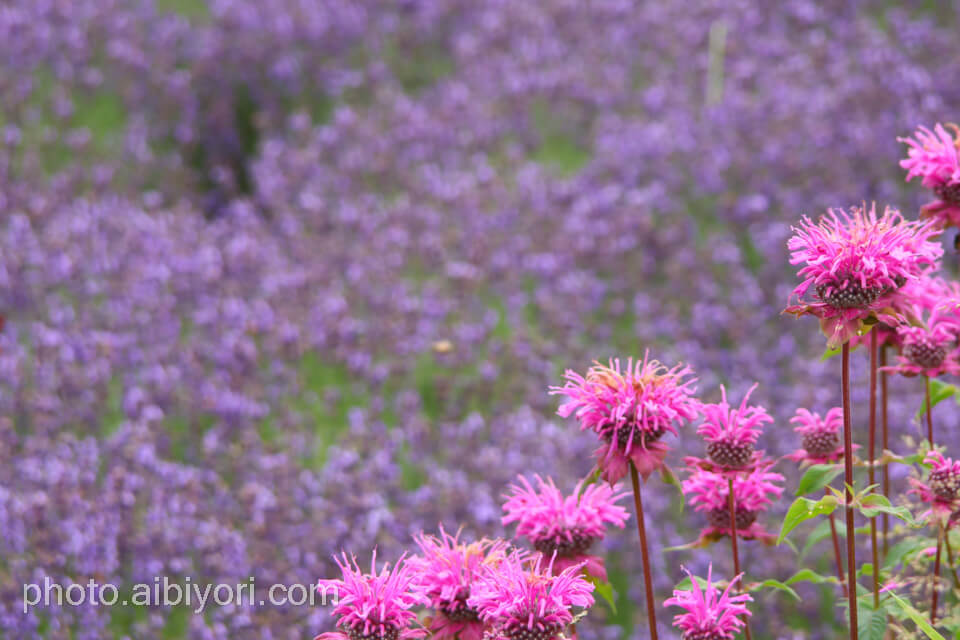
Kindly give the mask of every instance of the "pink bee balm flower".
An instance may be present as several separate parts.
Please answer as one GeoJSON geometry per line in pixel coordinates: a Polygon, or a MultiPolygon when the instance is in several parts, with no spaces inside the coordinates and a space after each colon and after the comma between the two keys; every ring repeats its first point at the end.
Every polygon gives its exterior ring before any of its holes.
{"type": "Polygon", "coordinates": [[[579,481],[571,495],[564,496],[549,477],[546,481],[536,475],[537,490],[524,478],[520,476],[520,483],[510,486],[511,493],[503,507],[506,514],[502,519],[503,524],[517,523],[517,534],[530,540],[535,549],[548,558],[556,554],[553,564],[553,572],[561,572],[572,565],[580,565],[588,575],[606,581],[607,577],[603,559],[586,554],[592,544],[604,537],[607,523],[622,528],[628,517],[627,510],[616,504],[626,493],[615,493],[615,489],[607,485],[594,484],[583,488],[584,480],[579,481]]]}
{"type": "Polygon", "coordinates": [[[804,408],[799,408],[790,422],[795,425],[794,431],[802,435],[802,448],[789,455],[790,459],[809,464],[825,464],[835,462],[843,458],[844,448],[841,439],[843,424],[843,411],[841,407],[833,407],[823,417],[804,408]]]}
{"type": "Polygon", "coordinates": [[[938,123],[933,131],[923,126],[919,127],[912,138],[897,138],[908,146],[908,157],[900,162],[901,166],[907,170],[907,182],[919,176],[924,187],[931,188],[939,199],[924,206],[921,210],[921,216],[931,218],[944,226],[960,226],[960,128],[953,124],[946,125],[955,132],[952,136],[943,125],[938,123]]]}
{"type": "MultiPolygon", "coordinates": [[[[782,495],[783,487],[776,484],[784,481],[783,475],[768,471],[774,462],[768,460],[759,462],[753,471],[733,478],[735,521],[736,532],[741,538],[768,540],[770,535],[756,522],[760,513],[782,495]]],[[[698,512],[706,513],[708,525],[701,533],[700,540],[707,543],[730,533],[729,491],[728,476],[695,466],[689,478],[681,484],[684,495],[691,494],[690,503],[698,512]]]]}
{"type": "Polygon", "coordinates": [[[674,590],[672,597],[664,602],[664,606],[677,606],[687,611],[674,617],[673,625],[682,631],[682,640],[731,640],[745,624],[740,617],[752,615],[745,603],[753,601],[749,594],[731,595],[730,591],[737,582],[741,580],[742,574],[735,577],[721,593],[712,582],[712,563],[708,571],[705,589],[701,587],[694,575],[684,568],[691,580],[691,590],[674,590]]]}
{"type": "Polygon", "coordinates": [[[561,572],[554,572],[550,566],[541,567],[542,555],[538,554],[531,559],[515,553],[494,567],[487,567],[475,582],[468,603],[479,612],[480,617],[491,629],[491,637],[512,640],[553,640],[559,637],[570,623],[575,621],[573,607],[589,608],[595,603],[592,594],[594,586],[581,576],[581,566],[571,566],[561,572]]]}
{"type": "Polygon", "coordinates": [[[315,640],[393,640],[424,637],[426,631],[419,626],[416,615],[411,609],[426,602],[416,586],[416,571],[402,559],[390,570],[388,564],[378,573],[376,569],[376,554],[374,550],[370,573],[364,574],[353,557],[348,558],[346,554],[336,561],[342,572],[342,580],[319,580],[318,590],[325,595],[336,594],[337,604],[332,613],[338,617],[338,631],[323,633],[315,640]]]}
{"type": "Polygon", "coordinates": [[[938,451],[932,450],[927,455],[923,463],[933,465],[925,483],[917,478],[910,478],[910,482],[913,488],[909,492],[919,496],[922,501],[930,504],[930,510],[921,516],[925,518],[934,518],[946,521],[956,509],[960,508],[960,460],[956,461],[945,457],[938,451]]]}
{"type": "Polygon", "coordinates": [[[470,543],[464,543],[459,540],[459,534],[451,536],[441,528],[439,537],[420,534],[415,538],[421,552],[420,556],[411,557],[408,562],[419,574],[419,589],[436,612],[428,624],[432,637],[438,640],[479,640],[483,638],[484,626],[480,620],[478,612],[467,604],[473,582],[483,567],[494,566],[505,557],[507,543],[501,540],[493,541],[485,539],[470,543]]]}
{"type": "Polygon", "coordinates": [[[943,374],[960,375],[960,347],[957,343],[955,327],[950,324],[939,322],[935,315],[930,317],[932,324],[928,327],[902,326],[897,329],[901,347],[897,365],[886,369],[907,375],[920,375],[935,377],[943,374]]]}
{"type": "Polygon", "coordinates": [[[551,387],[551,393],[568,397],[557,411],[563,418],[575,414],[583,430],[591,429],[601,437],[602,444],[595,453],[604,479],[612,485],[626,475],[631,460],[644,479],[662,466],[669,448],[660,438],[668,432],[677,434],[676,425],[695,419],[699,408],[692,386],[695,380],[686,378],[693,374],[689,368],[678,365],[670,369],[646,356],[642,361],[629,360],[626,369],[621,371],[620,360],[612,360],[608,366],[594,364],[584,377],[570,370],[565,373],[566,383],[564,387],[551,387]]]}
{"type": "Polygon", "coordinates": [[[876,319],[877,313],[895,304],[898,292],[906,283],[917,280],[926,270],[936,267],[943,250],[939,243],[931,241],[940,231],[932,222],[905,221],[898,211],[887,207],[882,217],[877,215],[875,204],[869,208],[853,208],[847,212],[832,209],[815,224],[806,216],[787,243],[791,252],[791,264],[803,264],[798,274],[803,280],[793,293],[800,302],[784,310],[795,315],[813,315],[819,318],[830,347],[835,348],[859,334],[864,327],[864,321],[876,319]],[[813,301],[802,301],[811,288],[815,294],[813,301]]]}
{"type": "Polygon", "coordinates": [[[734,409],[728,404],[725,387],[721,386],[721,403],[701,405],[705,422],[696,431],[706,439],[709,458],[723,469],[744,469],[754,456],[754,446],[761,432],[764,423],[773,423],[773,419],[762,406],[747,406],[748,399],[758,385],[754,384],[746,393],[739,407],[734,409]]]}

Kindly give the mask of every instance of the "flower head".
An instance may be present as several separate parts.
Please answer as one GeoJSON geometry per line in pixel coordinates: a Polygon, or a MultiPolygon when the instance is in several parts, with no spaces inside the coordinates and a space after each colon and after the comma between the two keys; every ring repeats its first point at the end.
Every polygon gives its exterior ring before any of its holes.
{"type": "Polygon", "coordinates": [[[960,461],[944,457],[939,451],[931,450],[925,458],[924,463],[932,466],[926,482],[920,480],[916,478],[910,478],[910,482],[913,488],[909,492],[919,496],[922,501],[930,505],[930,510],[922,516],[946,521],[954,511],[960,508],[960,461]]]}
{"type": "Polygon", "coordinates": [[[682,493],[691,495],[689,501],[696,511],[706,513],[708,525],[701,533],[701,541],[710,541],[730,534],[729,481],[733,481],[735,522],[737,534],[746,539],[758,538],[766,540],[769,535],[756,521],[760,513],[782,495],[783,487],[776,484],[784,481],[783,475],[768,471],[774,462],[767,460],[759,463],[753,471],[732,478],[724,474],[706,470],[699,467],[693,468],[691,474],[682,484],[682,493]]]}
{"type": "Polygon", "coordinates": [[[583,430],[594,430],[603,442],[596,454],[604,479],[613,484],[625,476],[631,461],[645,478],[662,466],[669,447],[660,440],[668,432],[677,434],[676,425],[695,419],[700,406],[694,395],[692,370],[681,365],[668,369],[660,363],[645,356],[642,361],[629,360],[625,369],[621,370],[620,360],[611,360],[608,367],[597,363],[583,377],[569,369],[565,374],[566,386],[551,388],[551,393],[565,395],[567,399],[557,411],[563,417],[575,415],[583,430]]]}
{"type": "Polygon", "coordinates": [[[602,559],[586,554],[591,545],[604,537],[607,523],[623,528],[628,515],[624,508],[616,504],[624,495],[607,485],[592,484],[583,489],[584,481],[579,482],[570,496],[564,496],[549,477],[545,480],[536,475],[537,490],[521,475],[519,484],[510,486],[511,492],[503,507],[506,514],[502,519],[503,524],[517,523],[517,534],[530,540],[535,549],[549,559],[556,553],[552,570],[559,572],[572,565],[583,565],[587,574],[605,581],[606,573],[602,559]]]}
{"type": "Polygon", "coordinates": [[[830,209],[816,224],[805,217],[787,244],[791,252],[791,264],[803,264],[798,274],[803,280],[793,293],[800,302],[787,308],[786,312],[798,315],[813,315],[819,318],[829,345],[835,347],[847,342],[863,330],[865,321],[876,320],[877,313],[894,304],[898,291],[907,283],[918,279],[926,270],[935,267],[943,248],[931,239],[940,232],[932,222],[905,221],[898,211],[887,207],[882,217],[877,215],[876,206],[868,208],[853,208],[848,212],[830,209]],[[815,295],[813,301],[802,301],[811,289],[815,295]]]}
{"type": "Polygon", "coordinates": [[[833,407],[823,417],[804,408],[799,408],[790,422],[796,425],[793,430],[802,435],[802,448],[789,455],[791,459],[810,464],[825,464],[835,462],[844,456],[844,448],[841,439],[843,424],[843,411],[841,407],[833,407]]]}
{"type": "Polygon", "coordinates": [[[733,469],[741,469],[748,465],[754,453],[754,446],[760,434],[764,423],[772,423],[773,419],[762,406],[747,406],[748,399],[758,384],[754,384],[745,395],[739,407],[734,409],[728,404],[725,387],[721,386],[721,403],[701,405],[705,422],[697,428],[697,433],[703,436],[707,443],[707,448],[710,459],[722,468],[733,469]]]}
{"type": "Polygon", "coordinates": [[[924,187],[932,189],[939,199],[924,206],[920,215],[933,218],[944,226],[960,226],[960,127],[954,124],[943,125],[938,122],[932,131],[926,127],[920,126],[914,134],[914,138],[897,138],[908,146],[908,157],[900,162],[901,166],[907,170],[907,181],[919,176],[924,187]],[[953,130],[953,136],[947,131],[947,127],[953,130]]]}
{"type": "Polygon", "coordinates": [[[432,636],[438,640],[481,640],[483,636],[483,625],[476,610],[466,604],[476,577],[484,567],[495,566],[505,557],[507,545],[505,541],[484,539],[470,543],[459,541],[459,535],[450,535],[441,527],[439,537],[420,533],[415,539],[421,555],[411,557],[408,562],[418,573],[419,588],[437,614],[428,622],[432,636]]]}
{"type": "Polygon", "coordinates": [[[320,580],[317,589],[326,594],[336,593],[338,602],[332,613],[338,617],[338,631],[322,633],[317,640],[393,640],[422,637],[426,632],[417,624],[417,615],[410,609],[426,601],[417,589],[415,569],[401,558],[391,570],[387,564],[378,573],[376,567],[376,551],[373,552],[370,573],[364,573],[357,564],[356,558],[345,554],[335,560],[342,573],[342,580],[320,580]]]}
{"type": "Polygon", "coordinates": [[[901,349],[897,365],[887,369],[908,375],[920,375],[934,377],[947,373],[960,376],[960,347],[957,343],[957,338],[951,325],[937,322],[935,318],[930,319],[935,323],[928,327],[904,326],[898,327],[897,331],[900,339],[901,349]]]}
{"type": "Polygon", "coordinates": [[[685,609],[686,613],[675,615],[673,625],[681,630],[683,640],[728,640],[734,638],[736,634],[745,624],[739,617],[752,615],[745,603],[753,601],[749,594],[730,595],[731,588],[742,578],[742,574],[735,577],[721,593],[712,582],[712,563],[709,568],[705,587],[701,588],[700,584],[693,574],[684,568],[691,580],[691,590],[674,590],[673,596],[664,602],[664,606],[676,606],[685,609]]]}
{"type": "Polygon", "coordinates": [[[494,567],[486,567],[475,582],[468,604],[477,610],[481,618],[492,630],[493,636],[514,640],[554,640],[574,618],[573,607],[591,607],[594,602],[592,594],[594,586],[583,578],[579,566],[572,566],[555,574],[550,566],[542,567],[543,556],[538,554],[530,559],[514,552],[494,567]]]}

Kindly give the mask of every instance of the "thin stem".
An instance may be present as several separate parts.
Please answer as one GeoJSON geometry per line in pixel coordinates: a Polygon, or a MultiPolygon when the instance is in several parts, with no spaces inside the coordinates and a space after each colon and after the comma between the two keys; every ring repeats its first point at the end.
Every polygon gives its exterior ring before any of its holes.
{"type": "Polygon", "coordinates": [[[949,535],[949,530],[946,530],[944,534],[944,541],[947,554],[947,562],[952,574],[954,584],[957,590],[960,590],[960,578],[957,573],[953,553],[950,542],[949,535]]]}
{"type": "MultiPolygon", "coordinates": [[[[887,363],[887,347],[885,344],[879,354],[881,370],[881,444],[883,451],[889,450],[888,418],[888,374],[884,369],[887,363]]],[[[889,530],[889,515],[885,511],[882,515],[883,545],[883,555],[885,560],[887,554],[889,530]]],[[[888,465],[884,464],[882,471],[882,494],[889,499],[889,472],[888,465]]]]}
{"type": "Polygon", "coordinates": [[[853,447],[852,436],[849,367],[849,358],[850,352],[849,343],[844,343],[842,347],[842,390],[844,433],[844,473],[845,483],[847,574],[849,622],[849,640],[858,640],[858,622],[856,578],[855,537],[852,488],[854,483],[853,472],[853,447]]]}
{"type": "MultiPolygon", "coordinates": [[[[738,540],[736,522],[735,497],[734,492],[733,479],[728,476],[728,504],[730,519],[730,533],[734,566],[734,575],[739,576],[742,572],[740,567],[740,563],[738,549],[738,540]]],[[[751,636],[748,619],[745,615],[742,619],[744,626],[744,632],[746,640],[751,640],[751,636]]],[[[741,578],[740,584],[742,587],[743,581],[741,578]]]]}
{"type": "Polygon", "coordinates": [[[631,461],[630,467],[635,507],[637,516],[638,535],[640,540],[644,579],[647,610],[651,640],[658,640],[654,598],[646,532],[644,518],[640,484],[637,469],[631,461]]]}
{"type": "Polygon", "coordinates": [[[940,574],[941,558],[941,553],[943,545],[943,538],[944,528],[941,522],[938,527],[938,536],[936,552],[934,564],[934,571],[931,583],[931,603],[930,620],[931,624],[935,624],[939,593],[938,586],[940,574]]]}
{"type": "MultiPolygon", "coordinates": [[[[878,331],[875,326],[871,331],[870,346],[869,417],[869,433],[868,444],[870,464],[868,473],[870,486],[875,485],[877,401],[878,347],[878,331]]],[[[877,535],[877,525],[875,517],[870,517],[871,548],[873,568],[873,601],[875,610],[879,608],[879,565],[877,535]]]]}
{"type": "MultiPolygon", "coordinates": [[[[829,520],[835,557],[835,562],[837,571],[837,575],[845,595],[847,594],[847,586],[845,581],[842,555],[837,531],[835,514],[832,511],[829,516],[829,520]]],[[[824,494],[828,496],[830,495],[829,489],[824,488],[824,494]]]]}
{"type": "Polygon", "coordinates": [[[934,445],[933,433],[932,418],[931,387],[930,376],[925,376],[925,391],[926,413],[928,439],[931,449],[934,445]]]}

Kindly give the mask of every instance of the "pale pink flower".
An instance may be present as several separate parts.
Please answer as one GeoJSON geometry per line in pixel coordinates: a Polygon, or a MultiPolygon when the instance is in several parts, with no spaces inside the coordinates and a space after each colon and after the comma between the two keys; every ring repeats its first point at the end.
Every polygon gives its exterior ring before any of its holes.
{"type": "Polygon", "coordinates": [[[337,617],[337,631],[322,633],[316,640],[356,640],[359,636],[369,640],[392,640],[424,637],[426,633],[417,621],[417,617],[412,608],[425,603],[425,599],[418,589],[416,571],[401,558],[390,571],[388,564],[378,572],[376,568],[376,551],[372,555],[370,573],[363,573],[352,556],[348,558],[345,553],[335,560],[342,573],[342,579],[318,581],[318,589],[328,597],[336,594],[337,602],[332,614],[337,617]]]}
{"type": "MultiPolygon", "coordinates": [[[[733,478],[735,525],[738,536],[747,539],[769,540],[770,536],[757,521],[758,516],[783,494],[783,475],[769,471],[774,461],[761,461],[752,472],[741,474],[733,478]]],[[[683,494],[690,495],[689,502],[696,511],[706,514],[708,525],[701,532],[700,541],[708,542],[730,534],[729,488],[727,475],[694,467],[691,474],[682,484],[683,494]]]]}
{"type": "Polygon", "coordinates": [[[483,567],[494,566],[505,557],[507,545],[505,541],[484,539],[469,543],[461,542],[458,535],[450,535],[440,527],[440,536],[432,536],[421,533],[415,539],[420,549],[420,555],[411,557],[407,562],[418,574],[418,587],[436,613],[427,623],[433,639],[441,640],[482,640],[484,627],[476,610],[467,604],[473,582],[483,567]]]}
{"type": "Polygon", "coordinates": [[[582,577],[581,566],[575,565],[556,573],[550,565],[542,566],[543,555],[537,554],[531,558],[514,553],[495,566],[486,567],[474,583],[468,605],[477,610],[481,618],[489,627],[491,637],[519,640],[555,640],[575,618],[574,608],[589,608],[595,603],[592,594],[594,586],[582,577]]]}
{"type": "Polygon", "coordinates": [[[907,181],[919,176],[923,185],[933,190],[939,199],[922,207],[920,216],[932,218],[943,226],[960,226],[960,128],[953,124],[946,125],[955,132],[952,136],[943,125],[938,123],[933,130],[920,126],[914,134],[914,138],[897,138],[908,146],[908,157],[900,162],[901,166],[907,170],[907,181]]]}
{"type": "Polygon", "coordinates": [[[869,208],[853,207],[849,212],[831,209],[815,224],[808,218],[804,218],[788,242],[791,253],[791,264],[803,264],[798,274],[803,280],[793,293],[799,302],[784,311],[797,315],[813,315],[819,318],[830,347],[836,348],[865,330],[865,321],[877,321],[877,315],[895,304],[899,291],[904,285],[921,277],[925,271],[935,268],[943,250],[939,243],[931,241],[940,231],[932,222],[905,221],[898,211],[888,208],[878,217],[875,204],[869,208]],[[803,299],[812,290],[814,298],[808,301],[803,299]]]}
{"type": "Polygon", "coordinates": [[[796,425],[793,430],[802,435],[802,447],[786,457],[807,464],[826,464],[836,462],[842,459],[844,454],[844,447],[842,441],[843,417],[843,411],[841,407],[832,407],[823,417],[804,408],[799,408],[790,422],[796,425]]]}
{"type": "Polygon", "coordinates": [[[667,432],[677,434],[676,426],[695,418],[700,406],[694,395],[692,370],[681,365],[668,369],[660,363],[645,356],[642,361],[629,360],[623,371],[619,359],[611,360],[608,367],[597,363],[583,377],[571,370],[565,372],[566,386],[551,388],[551,393],[566,396],[566,400],[557,411],[563,417],[575,415],[583,430],[593,430],[600,438],[602,443],[595,453],[604,479],[612,484],[626,476],[631,460],[644,479],[660,468],[669,448],[661,439],[667,432]]]}
{"type": "Polygon", "coordinates": [[[752,597],[747,594],[731,595],[731,590],[742,577],[742,574],[735,577],[722,592],[712,584],[712,563],[709,568],[705,588],[701,587],[695,576],[684,568],[691,580],[691,590],[674,590],[673,596],[664,602],[664,606],[675,606],[683,608],[687,612],[674,616],[673,625],[682,631],[682,640],[731,640],[746,623],[740,617],[752,615],[745,604],[752,601],[752,597]]]}
{"type": "Polygon", "coordinates": [[[710,460],[724,470],[736,470],[746,468],[754,457],[754,447],[765,423],[772,423],[773,419],[761,405],[747,406],[748,399],[758,385],[754,384],[746,393],[739,407],[734,409],[728,403],[725,387],[721,386],[721,402],[713,404],[703,404],[701,408],[705,422],[698,427],[697,433],[703,436],[707,444],[707,449],[710,460]]]}
{"type": "Polygon", "coordinates": [[[922,501],[928,504],[930,509],[921,516],[922,518],[939,520],[945,523],[960,506],[960,461],[944,457],[939,451],[931,450],[925,458],[924,463],[932,466],[927,478],[926,483],[914,477],[909,479],[912,489],[908,492],[918,495],[922,501]]]}
{"type": "Polygon", "coordinates": [[[549,559],[556,555],[553,565],[554,572],[561,572],[572,565],[580,565],[588,575],[606,581],[606,570],[602,559],[587,553],[593,543],[603,538],[608,524],[623,528],[628,516],[627,510],[615,503],[627,495],[605,484],[592,484],[584,488],[584,480],[579,481],[571,495],[564,496],[550,478],[544,479],[536,475],[537,490],[521,475],[519,484],[512,484],[508,498],[503,507],[506,514],[502,519],[503,525],[517,522],[517,535],[526,537],[537,551],[549,559]]]}

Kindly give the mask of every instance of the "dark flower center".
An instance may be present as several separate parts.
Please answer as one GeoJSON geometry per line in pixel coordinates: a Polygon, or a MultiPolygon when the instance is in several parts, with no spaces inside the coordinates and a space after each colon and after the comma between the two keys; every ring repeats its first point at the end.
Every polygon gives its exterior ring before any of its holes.
{"type": "Polygon", "coordinates": [[[738,469],[747,465],[753,455],[754,449],[753,445],[749,443],[732,443],[720,441],[709,443],[707,447],[707,451],[709,456],[712,461],[721,466],[734,469],[738,469]]]}
{"type": "Polygon", "coordinates": [[[960,474],[948,469],[931,471],[928,481],[930,488],[937,497],[944,500],[952,500],[960,496],[960,474]]]}
{"type": "Polygon", "coordinates": [[[935,187],[934,191],[941,200],[952,205],[960,206],[960,183],[951,183],[953,184],[942,185],[935,187]]]}
{"type": "Polygon", "coordinates": [[[817,295],[823,302],[836,309],[863,309],[868,307],[884,293],[883,289],[876,287],[869,287],[865,288],[855,281],[847,280],[845,287],[843,283],[825,284],[817,286],[816,291],[817,295]]]}
{"type": "Polygon", "coordinates": [[[924,342],[909,344],[904,346],[903,351],[903,355],[912,363],[925,369],[930,369],[939,367],[943,362],[946,357],[946,349],[941,346],[935,346],[925,341],[924,342]]]}
{"type": "Polygon", "coordinates": [[[816,432],[803,435],[802,446],[810,456],[824,457],[832,454],[839,446],[839,434],[831,432],[816,432]]]}
{"type": "Polygon", "coordinates": [[[512,640],[553,640],[561,633],[561,627],[557,625],[552,625],[542,629],[530,629],[522,625],[516,625],[506,629],[505,635],[512,640]]]}
{"type": "Polygon", "coordinates": [[[458,598],[440,607],[441,613],[450,620],[456,622],[479,622],[480,619],[477,611],[466,604],[466,596],[462,597],[458,598]]]}
{"type": "Polygon", "coordinates": [[[556,551],[558,557],[569,557],[582,555],[587,551],[594,541],[594,537],[579,531],[571,531],[571,539],[558,536],[554,538],[539,540],[534,543],[534,548],[538,551],[542,553],[548,558],[556,551]]]}
{"type": "MultiPolygon", "coordinates": [[[[710,526],[723,529],[729,530],[730,520],[729,509],[725,507],[713,509],[707,512],[707,518],[710,526]]],[[[746,529],[756,521],[759,513],[745,508],[739,505],[735,509],[735,523],[737,531],[746,529]]]]}
{"type": "MultiPolygon", "coordinates": [[[[633,446],[642,446],[656,442],[667,432],[663,427],[658,427],[653,431],[649,431],[641,429],[633,422],[629,422],[617,428],[615,433],[617,442],[620,449],[625,449],[631,440],[631,434],[633,446]]],[[[606,437],[609,440],[613,437],[609,432],[606,437]]]]}
{"type": "Polygon", "coordinates": [[[397,640],[399,636],[399,631],[395,626],[389,625],[384,625],[384,630],[382,634],[379,625],[368,634],[364,634],[360,628],[355,628],[347,629],[346,632],[350,640],[397,640]]]}

